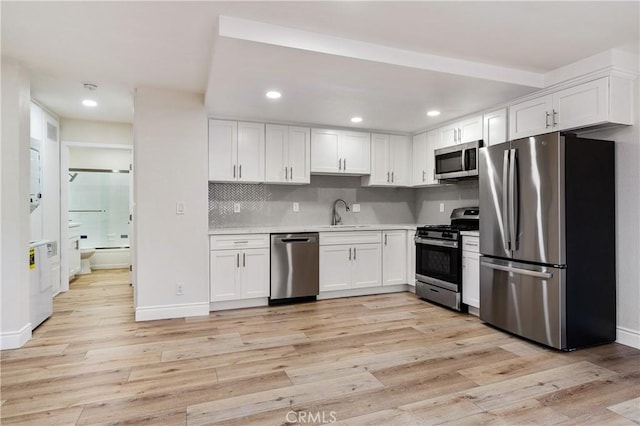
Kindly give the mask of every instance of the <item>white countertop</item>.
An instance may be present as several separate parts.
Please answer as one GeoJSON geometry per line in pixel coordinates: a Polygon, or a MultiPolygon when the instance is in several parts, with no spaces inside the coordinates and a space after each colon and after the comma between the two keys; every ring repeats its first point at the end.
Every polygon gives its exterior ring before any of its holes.
{"type": "Polygon", "coordinates": [[[479,231],[462,231],[459,233],[463,236],[474,236],[479,237],[480,235],[479,231]]]}
{"type": "Polygon", "coordinates": [[[372,231],[395,230],[415,230],[417,225],[405,224],[359,224],[357,225],[339,225],[335,226],[327,225],[310,225],[288,226],[256,227],[217,228],[209,230],[209,235],[244,234],[277,233],[321,232],[352,231],[372,231]]]}

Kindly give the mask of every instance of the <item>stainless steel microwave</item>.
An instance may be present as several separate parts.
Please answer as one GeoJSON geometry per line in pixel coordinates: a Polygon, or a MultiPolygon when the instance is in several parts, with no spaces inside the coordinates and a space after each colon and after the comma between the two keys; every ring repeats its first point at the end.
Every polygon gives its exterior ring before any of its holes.
{"type": "Polygon", "coordinates": [[[434,150],[435,160],[435,178],[440,180],[455,179],[460,179],[478,176],[478,170],[479,150],[483,145],[483,141],[479,140],[468,143],[460,144],[434,150]]]}

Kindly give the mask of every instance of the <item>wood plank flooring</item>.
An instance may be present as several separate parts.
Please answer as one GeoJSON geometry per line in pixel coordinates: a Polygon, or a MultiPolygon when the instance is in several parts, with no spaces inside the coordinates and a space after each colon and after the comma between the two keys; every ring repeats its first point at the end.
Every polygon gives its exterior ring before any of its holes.
{"type": "Polygon", "coordinates": [[[0,423],[41,425],[130,424],[194,425],[225,424],[302,424],[337,423],[346,425],[481,424],[640,425],[640,351],[617,343],[565,353],[538,346],[484,325],[478,318],[432,305],[407,293],[328,300],[313,303],[218,312],[205,317],[135,323],[127,270],[97,271],[72,282],[70,291],[55,298],[54,315],[35,331],[32,340],[22,348],[0,352],[0,423]]]}

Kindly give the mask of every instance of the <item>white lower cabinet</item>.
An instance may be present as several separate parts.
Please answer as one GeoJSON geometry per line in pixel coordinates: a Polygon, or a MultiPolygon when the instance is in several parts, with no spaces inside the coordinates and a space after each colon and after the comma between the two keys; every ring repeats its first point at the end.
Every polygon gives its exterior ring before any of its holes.
{"type": "Polygon", "coordinates": [[[480,308],[479,297],[479,279],[480,275],[479,252],[479,238],[474,236],[463,236],[462,267],[462,287],[463,285],[462,295],[463,303],[476,308],[480,308]]]}
{"type": "Polygon", "coordinates": [[[407,283],[407,230],[392,230],[390,231],[383,231],[382,235],[383,259],[383,275],[382,286],[405,284],[407,283]]]}
{"type": "Polygon", "coordinates": [[[364,231],[362,232],[338,232],[320,233],[320,291],[322,292],[381,286],[382,260],[380,238],[380,231],[371,232],[364,231]]]}
{"type": "Polygon", "coordinates": [[[258,298],[265,298],[269,296],[270,265],[269,234],[260,234],[251,236],[239,235],[234,238],[227,235],[219,237],[215,236],[211,237],[211,247],[231,247],[210,251],[210,302],[231,301],[258,298]]]}

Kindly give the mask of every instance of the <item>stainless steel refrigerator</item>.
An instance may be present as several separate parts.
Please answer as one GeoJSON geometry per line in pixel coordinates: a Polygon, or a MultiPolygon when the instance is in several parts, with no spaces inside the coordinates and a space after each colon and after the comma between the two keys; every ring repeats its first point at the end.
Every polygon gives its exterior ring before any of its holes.
{"type": "Polygon", "coordinates": [[[487,323],[528,339],[559,349],[567,350],[614,341],[616,336],[615,207],[614,143],[555,132],[482,148],[480,152],[479,176],[480,218],[480,318],[487,323]]]}

